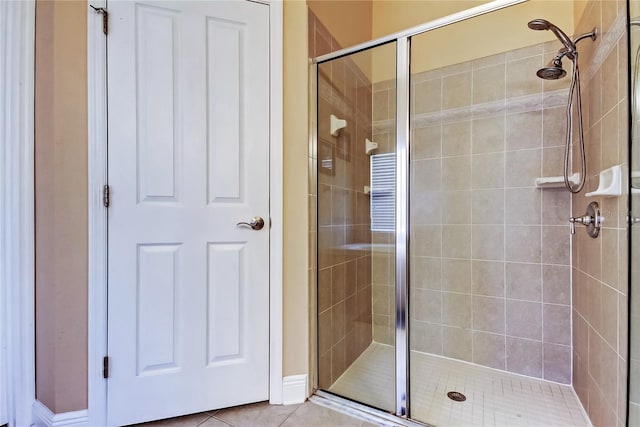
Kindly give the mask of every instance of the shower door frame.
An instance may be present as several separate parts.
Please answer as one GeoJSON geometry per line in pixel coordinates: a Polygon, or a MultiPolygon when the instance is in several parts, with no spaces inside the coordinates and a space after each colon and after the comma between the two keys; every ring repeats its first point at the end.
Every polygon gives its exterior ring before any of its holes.
{"type": "MultiPolygon", "coordinates": [[[[390,43],[396,42],[396,208],[395,241],[395,370],[396,374],[395,383],[396,416],[410,418],[409,337],[408,333],[409,311],[409,271],[410,225],[409,221],[410,203],[409,197],[410,169],[410,80],[411,40],[414,36],[456,23],[522,3],[529,0],[494,0],[494,1],[443,17],[409,29],[314,58],[311,63],[310,82],[312,97],[310,102],[310,150],[313,159],[317,159],[317,101],[318,97],[317,76],[319,64],[369,50],[390,43]]],[[[313,389],[318,391],[318,356],[314,353],[315,365],[313,389]]],[[[317,311],[311,321],[313,341],[317,341],[317,311]]],[[[317,161],[312,163],[315,178],[316,192],[318,195],[317,161]]],[[[317,292],[311,290],[311,296],[317,300],[317,292]]],[[[316,202],[316,216],[318,211],[318,206],[316,202]]],[[[315,284],[318,282],[317,270],[315,284]]],[[[317,354],[317,348],[311,347],[317,354]]],[[[354,404],[354,409],[361,405],[354,404]]]]}

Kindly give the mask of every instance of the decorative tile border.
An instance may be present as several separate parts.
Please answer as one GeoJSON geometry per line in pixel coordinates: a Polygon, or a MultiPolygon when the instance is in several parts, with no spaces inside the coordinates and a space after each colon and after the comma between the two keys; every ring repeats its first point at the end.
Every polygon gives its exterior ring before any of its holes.
{"type": "MultiPolygon", "coordinates": [[[[412,115],[411,120],[411,124],[413,128],[419,128],[431,126],[443,123],[450,123],[506,114],[511,114],[542,110],[542,109],[566,106],[568,94],[568,89],[562,89],[556,91],[541,93],[479,104],[453,109],[444,110],[436,112],[412,115]]],[[[395,119],[388,119],[372,122],[373,134],[393,132],[395,128],[395,119]]]]}

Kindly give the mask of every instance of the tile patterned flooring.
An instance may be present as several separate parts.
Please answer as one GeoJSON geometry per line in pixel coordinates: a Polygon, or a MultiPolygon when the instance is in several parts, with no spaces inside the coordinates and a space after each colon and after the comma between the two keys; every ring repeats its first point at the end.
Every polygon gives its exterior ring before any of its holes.
{"type": "MultiPolygon", "coordinates": [[[[488,368],[468,363],[418,352],[411,352],[411,394],[412,400],[411,415],[414,420],[425,422],[438,426],[591,426],[572,388],[569,386],[488,368]],[[461,391],[468,399],[464,402],[454,402],[445,396],[448,391],[461,391]]],[[[375,407],[386,408],[393,406],[394,368],[394,347],[374,342],[345,372],[329,390],[333,393],[358,400],[375,407]]]]}
{"type": "MultiPolygon", "coordinates": [[[[568,386],[418,352],[411,352],[412,374],[412,416],[414,420],[426,422],[441,427],[494,426],[528,426],[532,427],[561,426],[587,427],[591,426],[572,388],[568,386]],[[446,392],[452,390],[463,392],[468,399],[464,402],[454,402],[446,397],[446,392]]],[[[359,419],[308,401],[301,405],[272,406],[265,402],[208,412],[138,425],[146,427],[254,427],[376,427],[373,423],[359,419]]],[[[373,343],[349,368],[336,382],[330,392],[380,408],[393,407],[394,348],[383,344],[373,343]]]]}
{"type": "Polygon", "coordinates": [[[182,417],[135,425],[137,427],[258,427],[334,427],[376,427],[376,425],[344,414],[308,401],[299,405],[270,405],[265,402],[190,415],[182,417]]]}

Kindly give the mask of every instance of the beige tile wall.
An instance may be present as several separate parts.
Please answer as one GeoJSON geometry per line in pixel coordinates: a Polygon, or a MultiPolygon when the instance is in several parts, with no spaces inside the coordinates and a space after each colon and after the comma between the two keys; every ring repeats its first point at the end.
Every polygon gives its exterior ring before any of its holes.
{"type": "MultiPolygon", "coordinates": [[[[491,367],[565,383],[571,382],[570,240],[566,221],[570,212],[570,195],[564,191],[535,189],[535,177],[560,175],[562,171],[561,155],[565,125],[563,104],[566,97],[567,80],[547,84],[534,75],[561,46],[549,42],[412,76],[412,107],[411,258],[410,323],[412,349],[459,359],[491,367]]],[[[379,341],[391,335],[393,323],[384,321],[390,314],[383,297],[392,298],[391,287],[380,282],[374,272],[374,338],[379,341]]],[[[374,139],[388,140],[393,130],[384,124],[389,122],[388,109],[375,108],[394,96],[392,87],[388,83],[374,84],[374,139]]]]}
{"type": "MultiPolygon", "coordinates": [[[[369,200],[363,191],[369,180],[369,162],[364,150],[365,138],[371,138],[371,84],[351,59],[339,59],[319,66],[318,93],[318,131],[317,142],[320,153],[330,153],[329,157],[322,156],[316,168],[314,150],[310,150],[310,162],[311,176],[309,192],[310,212],[318,212],[310,223],[311,284],[315,284],[317,271],[318,350],[318,386],[327,389],[372,341],[372,304],[369,200]],[[347,120],[347,127],[336,137],[330,135],[329,118],[331,114],[347,120]],[[330,162],[330,167],[322,167],[322,157],[330,162]],[[316,264],[316,222],[318,227],[316,264]],[[315,187],[316,175],[318,183],[318,195],[315,187]],[[355,249],[354,244],[361,244],[355,249]]],[[[336,41],[313,13],[309,12],[309,50],[311,58],[340,48],[336,41]]]]}
{"type": "Polygon", "coordinates": [[[595,26],[599,28],[599,38],[594,42],[580,42],[585,119],[588,178],[587,189],[573,198],[573,216],[583,215],[589,202],[595,200],[600,204],[605,221],[600,237],[591,240],[581,228],[577,230],[573,243],[573,382],[575,390],[595,426],[625,425],[626,411],[627,329],[627,302],[628,288],[627,265],[627,238],[626,215],[628,198],[585,198],[584,193],[598,187],[598,171],[622,163],[626,171],[628,152],[628,94],[627,78],[628,52],[625,33],[626,19],[626,2],[591,0],[588,4],[576,30],[576,34],[587,32],[595,26]]]}
{"type": "MultiPolygon", "coordinates": [[[[373,341],[390,345],[395,345],[395,233],[376,231],[371,233],[374,246],[372,257],[373,334],[373,341]]],[[[372,101],[372,121],[379,124],[383,121],[387,127],[395,122],[396,110],[396,103],[395,80],[375,84],[372,101]]],[[[396,139],[394,131],[387,131],[374,134],[373,140],[379,144],[375,154],[395,153],[396,149],[396,139]]],[[[389,63],[393,62],[396,58],[390,58],[389,63]]]]}

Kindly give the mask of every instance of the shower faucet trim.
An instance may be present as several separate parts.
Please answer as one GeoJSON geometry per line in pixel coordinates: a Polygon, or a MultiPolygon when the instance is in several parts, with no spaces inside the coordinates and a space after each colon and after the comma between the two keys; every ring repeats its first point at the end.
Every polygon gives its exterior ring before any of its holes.
{"type": "Polygon", "coordinates": [[[570,229],[570,233],[575,235],[575,224],[579,223],[584,225],[589,236],[593,238],[597,238],[603,222],[604,222],[604,218],[601,214],[599,206],[597,202],[591,202],[588,206],[585,215],[578,217],[569,217],[570,229]]]}

